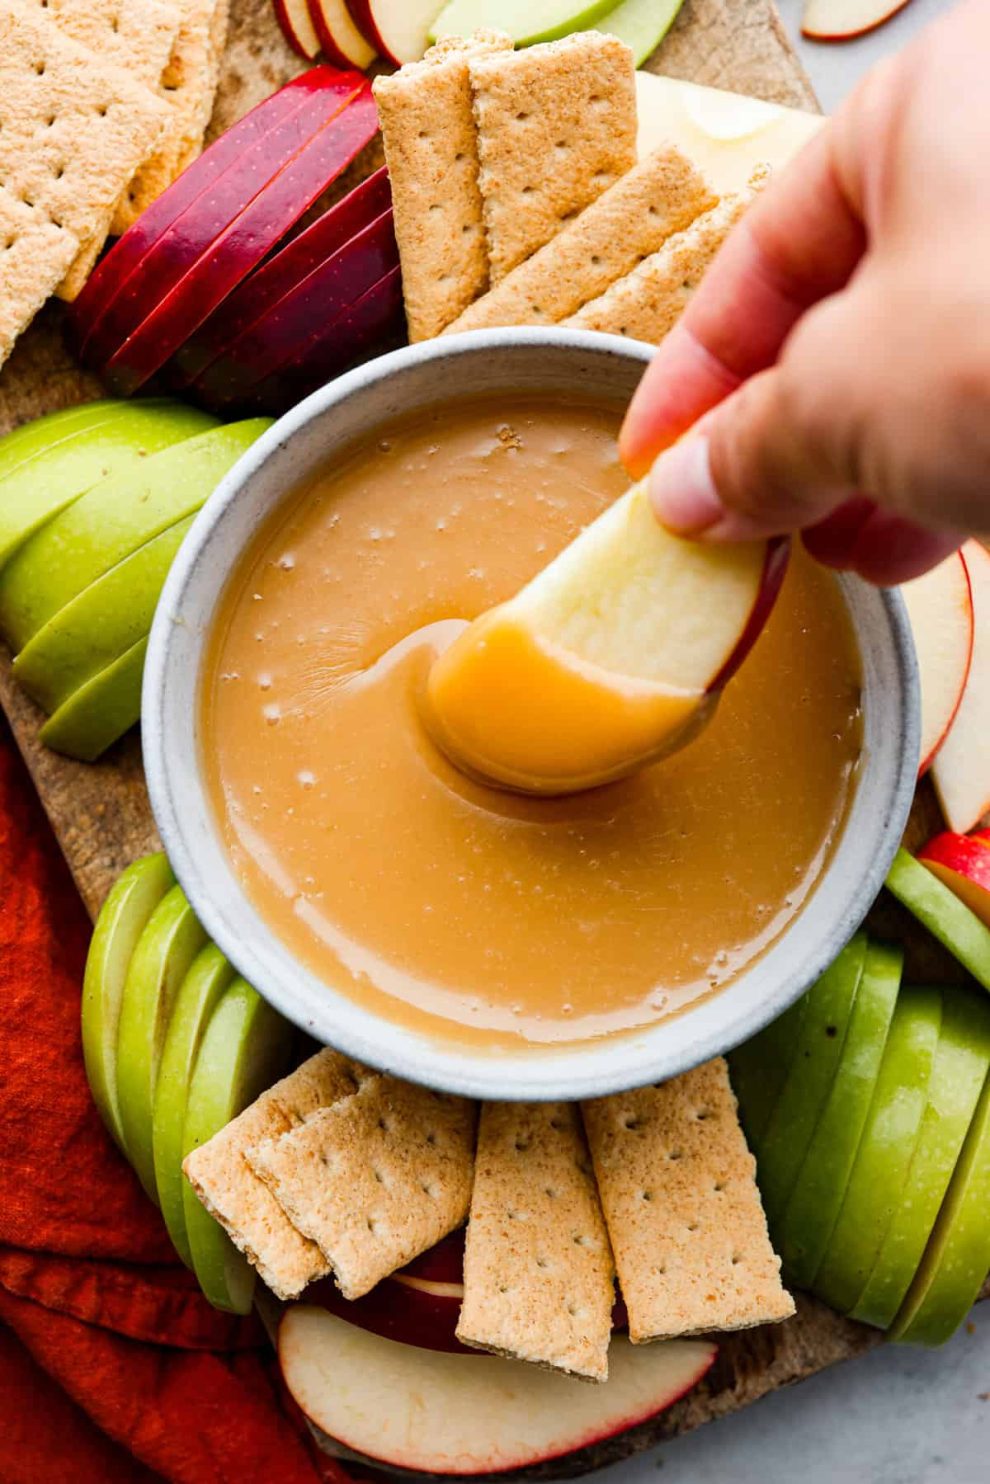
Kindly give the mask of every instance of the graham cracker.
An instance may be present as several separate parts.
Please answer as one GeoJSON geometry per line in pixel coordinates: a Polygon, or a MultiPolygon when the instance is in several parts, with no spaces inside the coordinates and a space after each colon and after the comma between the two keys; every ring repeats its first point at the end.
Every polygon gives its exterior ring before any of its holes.
{"type": "Polygon", "coordinates": [[[618,334],[656,345],[666,336],[680,317],[730,231],[753,199],[752,190],[723,197],[716,206],[696,218],[686,229],[669,238],[662,247],[599,296],[562,322],[566,325],[618,334]]]}
{"type": "Polygon", "coordinates": [[[263,1280],[281,1300],[296,1298],[310,1282],[327,1274],[329,1268],[318,1247],[295,1229],[266,1186],[257,1177],[244,1156],[254,1146],[289,1132],[317,1111],[353,1094],[372,1073],[332,1049],[322,1050],[268,1090],[208,1142],[188,1155],[182,1167],[201,1202],[255,1267],[263,1280]]]}
{"type": "Polygon", "coordinates": [[[302,1126],[249,1152],[248,1158],[255,1172],[264,1180],[295,1227],[319,1245],[345,1298],[356,1299],[462,1224],[468,1213],[473,1173],[475,1107],[470,1103],[385,1076],[366,1081],[354,1095],[316,1113],[302,1126]]]}
{"type": "Polygon", "coordinates": [[[479,174],[492,284],[497,284],[635,165],[637,122],[633,54],[620,40],[600,33],[585,31],[557,41],[491,57],[471,57],[469,67],[478,140],[479,174]]]}
{"type": "Polygon", "coordinates": [[[111,224],[114,235],[121,235],[199,153],[213,109],[227,24],[228,0],[181,0],[181,15],[176,39],[161,81],[162,94],[170,109],[170,121],[162,147],[138,169],[119,201],[111,224]]]}
{"type": "Polygon", "coordinates": [[[376,77],[373,88],[379,111],[385,156],[390,176],[396,237],[399,247],[409,339],[413,342],[434,337],[487,289],[488,260],[478,179],[477,142],[467,59],[512,50],[511,37],[494,32],[480,32],[468,39],[448,38],[430,49],[421,62],[408,64],[392,75],[376,77]]]}
{"type": "Polygon", "coordinates": [[[53,223],[45,213],[32,208],[0,186],[0,337],[0,367],[8,357],[18,336],[27,326],[53,292],[77,254],[78,240],[72,233],[53,223]]]}
{"type": "Polygon", "coordinates": [[[88,47],[104,60],[125,68],[133,79],[153,89],[157,89],[170,55],[178,31],[180,14],[178,0],[28,0],[34,9],[45,12],[63,33],[81,45],[88,47]]]}
{"type": "Polygon", "coordinates": [[[482,1106],[464,1264],[464,1297],[456,1336],[465,1345],[598,1381],[607,1380],[614,1297],[612,1256],[577,1104],[560,1103],[501,1103],[482,1106]]]}
{"type": "MultiPolygon", "coordinates": [[[[0,185],[78,238],[80,252],[90,263],[107,235],[114,204],[124,184],[162,136],[168,117],[167,105],[127,73],[64,35],[46,12],[28,0],[4,0],[0,7],[0,185]]],[[[59,292],[68,298],[80,284],[71,271],[59,292]]]]}
{"type": "Polygon", "coordinates": [[[755,1164],[742,1133],[724,1059],[719,1058],[668,1082],[584,1104],[585,1124],[633,1344],[697,1333],[740,1329],[788,1318],[795,1306],[780,1282],[780,1260],[772,1250],[755,1177],[755,1164]]]}
{"type": "Polygon", "coordinates": [[[672,146],[655,151],[630,170],[559,233],[448,326],[448,333],[493,326],[560,323],[659,249],[664,242],[718,202],[704,180],[681,152],[672,146]]]}

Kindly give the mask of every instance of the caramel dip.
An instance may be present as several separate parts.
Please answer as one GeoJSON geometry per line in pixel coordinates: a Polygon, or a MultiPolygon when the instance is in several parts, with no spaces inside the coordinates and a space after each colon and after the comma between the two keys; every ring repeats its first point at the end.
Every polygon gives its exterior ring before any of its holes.
{"type": "Polygon", "coordinates": [[[812,892],[837,838],[852,793],[861,743],[860,674],[851,626],[835,580],[796,549],[772,616],[706,729],[686,748],[623,781],[558,798],[524,797],[479,783],[460,772],[432,740],[424,694],[432,665],[472,619],[510,597],[629,486],[616,454],[620,409],[531,395],[449,404],[389,428],[383,437],[354,449],[287,499],[235,569],[225,592],[208,653],[201,720],[207,780],[222,837],[244,889],[272,930],[320,977],[370,1010],[415,1029],[492,1047],[574,1042],[649,1026],[728,984],[783,933],[812,892]]]}

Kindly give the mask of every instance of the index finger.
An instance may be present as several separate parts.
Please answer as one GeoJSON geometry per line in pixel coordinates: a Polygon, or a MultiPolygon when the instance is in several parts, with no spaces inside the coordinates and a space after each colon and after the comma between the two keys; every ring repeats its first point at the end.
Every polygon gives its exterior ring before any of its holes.
{"type": "Polygon", "coordinates": [[[697,420],[749,377],[773,364],[788,333],[807,308],[844,287],[864,252],[866,237],[863,221],[843,190],[834,155],[834,128],[827,124],[760,196],[730,234],[676,327],[664,339],[638,388],[625,419],[620,441],[621,457],[634,478],[644,476],[657,456],[697,420]]]}

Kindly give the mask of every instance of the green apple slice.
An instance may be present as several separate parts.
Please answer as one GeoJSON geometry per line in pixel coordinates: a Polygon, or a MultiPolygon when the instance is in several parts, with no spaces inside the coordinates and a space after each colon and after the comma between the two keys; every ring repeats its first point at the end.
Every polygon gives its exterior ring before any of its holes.
{"type": "Polygon", "coordinates": [[[978,1295],[990,1267],[990,1126],[990,1080],[985,1082],[964,1146],[915,1278],[890,1331],[890,1338],[903,1342],[933,1346],[945,1343],[962,1323],[978,1295]]]}
{"type": "Polygon", "coordinates": [[[48,719],[39,733],[40,740],[51,749],[81,761],[93,762],[140,719],[142,679],[148,639],[144,638],[73,693],[48,719]]]}
{"type": "Polygon", "coordinates": [[[887,888],[977,980],[985,988],[990,990],[990,929],[947,887],[930,871],[903,848],[898,851],[886,881],[887,888]]]}
{"type": "Polygon", "coordinates": [[[647,60],[659,46],[681,8],[684,0],[625,0],[597,22],[593,29],[616,36],[630,47],[637,67],[647,60]]]}
{"type": "Polygon", "coordinates": [[[218,424],[214,417],[174,402],[95,403],[106,412],[94,414],[89,424],[81,418],[68,427],[41,419],[24,431],[44,441],[29,454],[27,442],[21,449],[25,456],[0,477],[0,569],[24,541],[96,483],[109,475],[136,469],[146,457],[218,424]]]}
{"type": "Polygon", "coordinates": [[[188,517],[143,546],[86,589],[37,633],[13,662],[13,675],[33,699],[50,714],[56,712],[72,695],[148,635],[164,581],[194,517],[188,517]]]}
{"type": "Polygon", "coordinates": [[[944,992],[943,1018],[921,1130],[903,1193],[867,1284],[854,1309],[853,1317],[885,1329],[892,1324],[920,1263],[961,1150],[990,1067],[990,1006],[965,990],[944,992]]]}
{"type": "Polygon", "coordinates": [[[808,1002],[808,995],[803,995],[780,1016],[757,1035],[730,1052],[728,1057],[732,1085],[737,1098],[744,1129],[751,1146],[755,1147],[764,1133],[790,1069],[808,1002]]]}
{"type": "Polygon", "coordinates": [[[132,466],[99,481],[27,539],[0,573],[0,631],[15,652],[25,646],[44,624],[105,573],[156,536],[198,510],[234,461],[270,426],[271,419],[262,418],[211,428],[144,459],[139,468],[132,466]]]}
{"type": "Polygon", "coordinates": [[[185,1154],[184,1129],[189,1086],[202,1039],[214,1010],[236,974],[232,966],[216,946],[209,942],[196,956],[177,993],[161,1057],[154,1100],[152,1136],[155,1179],[160,1207],[173,1244],[185,1265],[192,1266],[192,1256],[185,1224],[182,1163],[185,1154]]]}
{"type": "Polygon", "coordinates": [[[174,877],[165,856],[161,853],[139,859],[121,874],[101,908],[89,948],[82,991],[81,1026],[84,1063],[93,1098],[107,1128],[123,1149],[125,1142],[118,1104],[116,1052],[121,1002],[128,969],[139,939],[152,915],[167,892],[174,886],[174,877]]]}
{"type": "Polygon", "coordinates": [[[888,1036],[874,1094],[838,1216],[814,1282],[814,1293],[845,1314],[853,1310],[865,1287],[902,1196],[921,1129],[941,1023],[942,997],[938,989],[902,987],[888,1036]]]}
{"type": "Polygon", "coordinates": [[[430,29],[430,38],[434,41],[444,36],[469,36],[480,28],[493,28],[510,35],[517,47],[558,39],[577,31],[593,27],[614,6],[614,0],[452,0],[440,12],[430,29]]]}
{"type": "Polygon", "coordinates": [[[47,450],[80,428],[94,428],[123,406],[119,400],[105,399],[74,406],[47,414],[22,424],[0,438],[0,481],[40,452],[47,450]]]}
{"type": "Polygon", "coordinates": [[[766,1129],[754,1146],[761,1194],[771,1231],[785,1208],[838,1069],[850,1017],[864,968],[867,946],[866,934],[859,932],[807,993],[808,1003],[795,1049],[793,1059],[766,1129]]]}
{"type": "Polygon", "coordinates": [[[140,937],[128,969],[121,1002],[117,1043],[117,1095],[126,1152],[150,1197],[157,1200],[153,1147],[153,1114],[156,1087],[161,1058],[176,996],[197,954],[208,941],[180,887],[175,885],[158,905],[140,937]]]}
{"type": "Polygon", "coordinates": [[[798,1287],[811,1288],[840,1209],[870,1107],[900,989],[903,956],[900,950],[872,940],[868,945],[863,974],[850,1017],[839,1067],[783,1214],[775,1226],[774,1237],[789,1282],[798,1287]]]}
{"type": "MultiPolygon", "coordinates": [[[[292,1027],[240,978],[225,991],[210,1020],[201,1043],[188,1093],[184,1133],[186,1154],[207,1141],[284,1074],[287,1067],[293,1039],[292,1027]]],[[[220,1226],[201,1205],[188,1181],[182,1182],[185,1221],[195,1274],[207,1299],[218,1308],[241,1314],[249,1312],[257,1275],[220,1226]]]]}

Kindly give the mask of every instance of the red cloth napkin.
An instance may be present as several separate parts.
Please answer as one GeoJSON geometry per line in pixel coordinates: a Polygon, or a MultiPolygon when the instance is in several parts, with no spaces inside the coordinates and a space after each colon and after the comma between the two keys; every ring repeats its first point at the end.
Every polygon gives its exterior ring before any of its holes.
{"type": "Polygon", "coordinates": [[[212,1311],[174,1255],[160,1217],[106,1133],[90,1099],[82,1062],[79,1031],[80,989],[90,926],[7,728],[0,726],[0,1481],[4,1484],[86,1484],[105,1481],[138,1484],[161,1478],[183,1484],[346,1484],[347,1474],[319,1455],[280,1399],[275,1359],[256,1319],[241,1320],[212,1311]]]}

